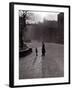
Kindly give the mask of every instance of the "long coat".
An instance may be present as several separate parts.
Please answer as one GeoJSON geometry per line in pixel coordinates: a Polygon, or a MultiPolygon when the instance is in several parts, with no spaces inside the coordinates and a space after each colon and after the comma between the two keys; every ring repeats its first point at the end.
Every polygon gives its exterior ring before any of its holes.
{"type": "Polygon", "coordinates": [[[45,52],[45,46],[46,45],[42,44],[42,55],[45,55],[46,50],[45,52]]]}

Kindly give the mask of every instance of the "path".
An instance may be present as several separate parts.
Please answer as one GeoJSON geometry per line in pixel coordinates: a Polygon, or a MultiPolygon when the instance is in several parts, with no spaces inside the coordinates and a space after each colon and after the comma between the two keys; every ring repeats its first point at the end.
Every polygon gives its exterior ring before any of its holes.
{"type": "Polygon", "coordinates": [[[45,44],[46,48],[46,55],[45,56],[41,56],[41,43],[35,43],[37,42],[33,43],[32,42],[33,46],[31,45],[33,48],[33,52],[29,55],[25,57],[21,58],[20,57],[19,64],[19,78],[22,79],[38,78],[55,77],[63,77],[64,73],[64,62],[63,58],[64,60],[63,49],[63,45],[55,44],[47,43],[45,44]],[[35,50],[34,46],[38,48],[38,56],[35,55],[35,50]]]}

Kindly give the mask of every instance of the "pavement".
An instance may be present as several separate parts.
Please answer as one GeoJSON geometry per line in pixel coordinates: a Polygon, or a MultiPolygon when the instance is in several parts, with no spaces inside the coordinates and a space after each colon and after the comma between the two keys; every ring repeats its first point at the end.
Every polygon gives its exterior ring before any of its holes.
{"type": "Polygon", "coordinates": [[[51,78],[56,77],[63,77],[64,75],[64,45],[52,43],[45,43],[46,52],[45,56],[42,56],[41,49],[42,43],[40,42],[34,42],[34,41],[28,45],[32,48],[33,52],[27,56],[25,57],[20,58],[19,61],[19,79],[25,79],[40,78],[49,78],[53,77],[51,78]],[[36,56],[35,50],[36,46],[38,50],[38,56],[36,56]]]}

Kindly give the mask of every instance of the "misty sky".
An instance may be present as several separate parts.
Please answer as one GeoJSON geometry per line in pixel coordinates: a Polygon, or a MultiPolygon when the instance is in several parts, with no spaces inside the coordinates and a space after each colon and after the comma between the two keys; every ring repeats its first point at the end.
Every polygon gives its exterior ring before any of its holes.
{"type": "MultiPolygon", "coordinates": [[[[31,18],[29,19],[27,19],[26,22],[29,23],[37,23],[41,22],[41,23],[45,20],[53,21],[57,21],[57,15],[60,13],[48,12],[39,12],[35,11],[37,12],[31,11],[27,11],[30,13],[31,13],[33,14],[29,16],[29,15],[27,16],[31,18]]],[[[21,11],[20,14],[20,16],[24,13],[21,11]]]]}

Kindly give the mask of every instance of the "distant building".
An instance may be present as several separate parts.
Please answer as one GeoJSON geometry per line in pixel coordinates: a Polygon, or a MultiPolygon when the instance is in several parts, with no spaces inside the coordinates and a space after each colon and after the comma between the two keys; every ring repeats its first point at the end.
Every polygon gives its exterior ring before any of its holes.
{"type": "Polygon", "coordinates": [[[59,15],[58,13],[58,24],[63,26],[64,24],[64,13],[60,13],[59,15]]]}
{"type": "Polygon", "coordinates": [[[59,37],[59,41],[62,43],[64,43],[64,13],[60,13],[59,15],[58,13],[58,25],[59,35],[58,33],[59,37]]]}

